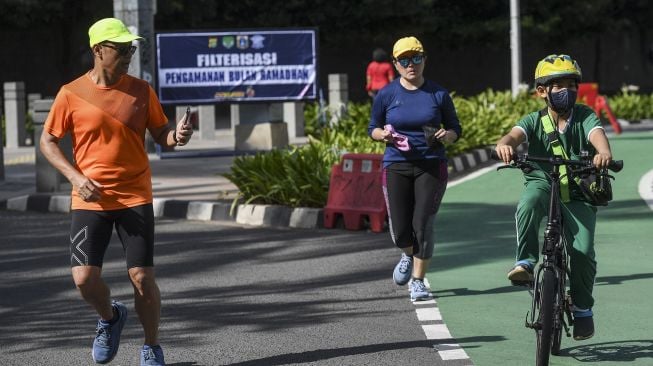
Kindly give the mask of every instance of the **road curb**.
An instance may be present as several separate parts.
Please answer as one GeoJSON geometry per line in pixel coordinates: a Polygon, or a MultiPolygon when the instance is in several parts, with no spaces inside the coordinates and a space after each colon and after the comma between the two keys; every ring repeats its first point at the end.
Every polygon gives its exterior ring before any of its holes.
{"type": "MultiPolygon", "coordinates": [[[[232,215],[232,204],[227,202],[197,201],[192,201],[162,198],[154,198],[153,203],[154,217],[159,218],[169,218],[206,221],[228,221],[250,226],[285,227],[310,229],[323,228],[323,210],[319,208],[298,207],[294,208],[277,205],[240,204],[235,207],[232,215]]],[[[0,201],[0,208],[19,211],[56,212],[65,213],[70,212],[71,196],[58,193],[34,193],[0,201]]],[[[454,177],[473,170],[490,159],[491,148],[478,149],[449,159],[449,175],[454,177]]]]}

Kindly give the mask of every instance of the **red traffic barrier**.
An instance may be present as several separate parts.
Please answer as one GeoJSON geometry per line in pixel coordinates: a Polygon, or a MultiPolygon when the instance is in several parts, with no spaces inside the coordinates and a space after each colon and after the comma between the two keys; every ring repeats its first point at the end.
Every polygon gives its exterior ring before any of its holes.
{"type": "Polygon", "coordinates": [[[324,228],[333,228],[339,216],[343,218],[345,228],[349,230],[363,230],[364,218],[368,218],[371,231],[376,232],[382,232],[387,218],[387,210],[382,188],[382,161],[383,155],[377,154],[343,154],[341,163],[332,166],[327,204],[324,208],[324,228]]]}
{"type": "Polygon", "coordinates": [[[620,134],[622,132],[622,128],[615,117],[613,112],[609,106],[606,96],[599,95],[597,83],[580,83],[578,87],[578,95],[577,100],[591,107],[600,118],[604,111],[616,134],[620,134]]]}

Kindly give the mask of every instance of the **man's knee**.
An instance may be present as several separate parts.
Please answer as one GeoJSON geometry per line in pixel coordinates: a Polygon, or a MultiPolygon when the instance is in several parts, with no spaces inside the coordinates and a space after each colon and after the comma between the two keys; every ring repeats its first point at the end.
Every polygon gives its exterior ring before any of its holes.
{"type": "Polygon", "coordinates": [[[86,289],[93,288],[101,281],[101,270],[99,267],[91,266],[77,266],[72,268],[72,276],[76,287],[81,291],[85,291],[86,289]]]}
{"type": "Polygon", "coordinates": [[[155,289],[156,287],[154,272],[153,268],[149,267],[134,267],[129,269],[129,276],[131,281],[133,285],[139,292],[139,293],[144,294],[155,289]]]}

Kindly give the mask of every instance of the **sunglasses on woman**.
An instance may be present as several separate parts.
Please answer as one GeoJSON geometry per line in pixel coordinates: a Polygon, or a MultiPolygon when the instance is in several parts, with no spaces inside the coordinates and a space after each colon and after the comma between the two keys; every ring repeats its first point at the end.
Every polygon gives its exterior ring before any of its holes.
{"type": "Polygon", "coordinates": [[[400,57],[396,59],[399,64],[404,68],[408,67],[411,62],[415,65],[418,65],[422,63],[424,59],[423,55],[418,54],[408,57],[400,57]]]}

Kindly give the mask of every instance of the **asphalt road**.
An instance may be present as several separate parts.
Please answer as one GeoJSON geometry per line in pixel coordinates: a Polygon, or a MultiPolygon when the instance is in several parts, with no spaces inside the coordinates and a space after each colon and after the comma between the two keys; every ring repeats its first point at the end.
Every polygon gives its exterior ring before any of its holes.
{"type": "MultiPolygon", "coordinates": [[[[469,360],[442,360],[437,350],[437,341],[427,339],[416,314],[419,307],[410,302],[407,290],[392,283],[391,272],[400,252],[393,246],[387,233],[379,234],[338,230],[302,230],[247,228],[210,222],[159,220],[157,224],[156,267],[163,300],[161,340],[168,365],[399,365],[471,365],[469,360]]],[[[3,234],[0,243],[0,365],[93,365],[90,353],[96,319],[94,313],[78,296],[69,274],[68,214],[0,211],[0,220],[3,234]]],[[[142,340],[141,328],[133,309],[132,291],[127,279],[121,247],[115,236],[106,256],[104,277],[112,289],[112,297],[126,303],[131,312],[122,339],[120,350],[112,365],[136,365],[142,340]]]]}

